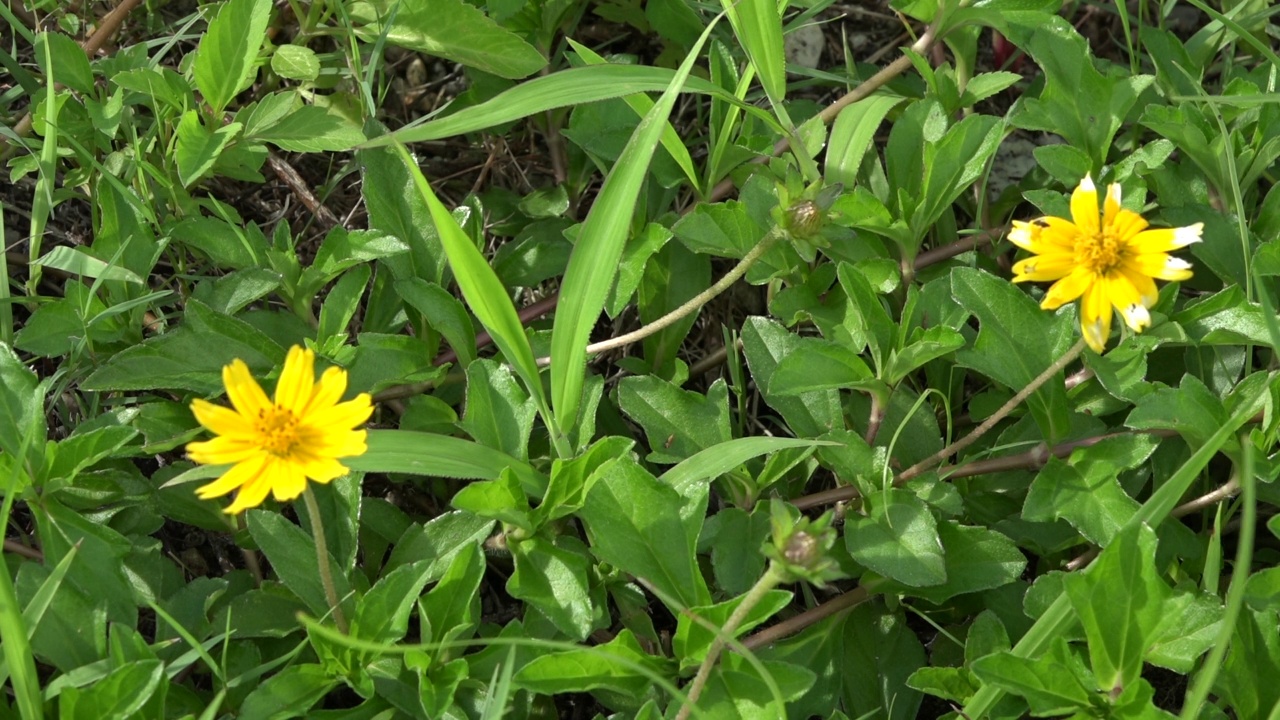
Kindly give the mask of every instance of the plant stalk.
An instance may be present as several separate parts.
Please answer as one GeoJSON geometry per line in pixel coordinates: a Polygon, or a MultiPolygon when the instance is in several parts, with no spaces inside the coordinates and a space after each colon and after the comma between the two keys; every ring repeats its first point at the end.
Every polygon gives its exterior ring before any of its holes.
{"type": "Polygon", "coordinates": [[[349,628],[338,598],[330,565],[330,559],[319,507],[309,483],[303,493],[310,521],[321,582],[337,628],[344,635],[348,633],[349,628]]]}

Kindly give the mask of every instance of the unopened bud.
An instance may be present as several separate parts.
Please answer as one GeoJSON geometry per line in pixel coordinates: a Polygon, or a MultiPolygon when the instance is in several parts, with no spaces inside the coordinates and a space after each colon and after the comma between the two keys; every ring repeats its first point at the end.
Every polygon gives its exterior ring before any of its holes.
{"type": "Polygon", "coordinates": [[[804,200],[791,205],[787,211],[787,227],[795,237],[805,239],[812,237],[818,233],[822,228],[824,220],[824,213],[817,203],[809,200],[804,200]]]}
{"type": "Polygon", "coordinates": [[[808,533],[803,531],[796,531],[788,539],[783,554],[786,561],[791,564],[806,568],[811,567],[812,563],[822,555],[818,540],[808,533]]]}

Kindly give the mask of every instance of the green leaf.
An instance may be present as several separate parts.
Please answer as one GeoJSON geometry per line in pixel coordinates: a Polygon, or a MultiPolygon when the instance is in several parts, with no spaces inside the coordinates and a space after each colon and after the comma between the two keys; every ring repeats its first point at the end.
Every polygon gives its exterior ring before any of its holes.
{"type": "Polygon", "coordinates": [[[551,354],[552,396],[560,432],[567,435],[577,423],[585,375],[586,350],[591,330],[599,317],[612,285],[651,159],[676,100],[691,71],[703,43],[714,26],[713,21],[683,62],[669,86],[651,110],[640,122],[619,159],[607,176],[579,233],[579,238],[561,283],[560,298],[553,326],[551,354]]]}
{"type": "Polygon", "coordinates": [[[1222,600],[1211,593],[1178,593],[1165,604],[1165,611],[1168,621],[1146,655],[1147,662],[1182,673],[1189,673],[1195,668],[1197,659],[1210,649],[1219,638],[1225,611],[1222,600]]]}
{"type": "Polygon", "coordinates": [[[842,648],[836,654],[836,665],[841,676],[841,697],[844,709],[854,718],[881,717],[887,720],[912,720],[917,717],[922,695],[907,685],[907,679],[927,662],[924,648],[900,611],[888,611],[879,603],[864,603],[853,609],[831,632],[843,636],[842,648]]]}
{"type": "Polygon", "coordinates": [[[424,639],[430,642],[447,642],[468,637],[478,624],[480,617],[480,599],[478,593],[485,569],[485,559],[478,543],[473,542],[462,546],[455,555],[437,584],[421,601],[422,612],[430,629],[429,640],[424,632],[424,639]]]}
{"type": "Polygon", "coordinates": [[[537,537],[511,544],[512,557],[516,568],[506,585],[507,592],[514,598],[525,602],[545,615],[558,630],[576,642],[583,642],[593,629],[606,621],[603,607],[593,603],[591,584],[593,563],[584,544],[572,536],[562,535],[549,542],[537,537]]]}
{"type": "MultiPolygon", "coordinates": [[[[672,640],[672,651],[680,663],[681,670],[698,667],[706,656],[710,646],[717,636],[716,630],[723,628],[731,615],[741,606],[746,595],[740,595],[729,600],[704,607],[690,608],[688,612],[680,615],[677,620],[677,629],[672,640]]],[[[775,589],[764,594],[750,609],[735,632],[735,638],[743,635],[775,615],[791,603],[793,595],[790,591],[775,589]]]]}
{"type": "Polygon", "coordinates": [[[465,412],[460,427],[479,443],[520,459],[527,458],[527,446],[536,413],[536,404],[520,387],[508,366],[485,359],[470,364],[466,369],[467,385],[465,412]]]}
{"type": "Polygon", "coordinates": [[[1139,400],[1124,422],[1126,426],[1136,430],[1170,429],[1176,431],[1195,447],[1202,444],[1215,434],[1226,420],[1226,412],[1220,399],[1200,379],[1188,373],[1183,378],[1178,388],[1161,388],[1139,400]]]}
{"type": "Polygon", "coordinates": [[[858,101],[842,109],[833,124],[827,151],[824,177],[830,182],[840,182],[847,188],[854,188],[857,184],[858,170],[885,115],[906,98],[877,94],[858,101]]]}
{"type": "Polygon", "coordinates": [[[769,395],[790,397],[833,389],[863,387],[873,380],[873,372],[856,353],[842,345],[818,338],[798,337],[793,344],[793,349],[782,357],[768,381],[767,390],[769,395]]]}
{"type": "Polygon", "coordinates": [[[272,55],[271,64],[272,70],[282,78],[305,81],[313,81],[319,76],[320,64],[315,51],[300,45],[287,44],[277,47],[272,55]]]}
{"type": "Polygon", "coordinates": [[[535,693],[548,695],[604,689],[639,698],[652,686],[654,677],[668,678],[672,670],[670,661],[646,653],[630,630],[623,629],[607,644],[541,655],[523,666],[514,676],[513,681],[516,686],[535,693]]]}
{"type": "Polygon", "coordinates": [[[310,708],[322,699],[339,682],[324,667],[314,664],[291,665],[269,678],[253,689],[240,705],[239,714],[246,717],[269,718],[276,720],[308,716],[310,708]]]}
{"type": "Polygon", "coordinates": [[[345,117],[329,109],[311,105],[298,108],[277,122],[258,131],[246,140],[269,143],[289,152],[334,152],[348,150],[365,141],[366,137],[359,127],[345,117]]]}
{"type": "Polygon", "coordinates": [[[522,474],[534,472],[526,464],[519,460],[464,439],[424,432],[374,429],[368,431],[367,440],[368,450],[363,455],[342,459],[343,464],[353,470],[369,473],[398,473],[467,479],[493,479],[509,468],[518,469],[522,474]]]}
{"type": "Polygon", "coordinates": [[[397,540],[384,569],[385,573],[403,565],[424,560],[430,562],[427,574],[428,582],[439,579],[457,554],[468,546],[484,541],[489,535],[495,524],[493,520],[480,517],[465,511],[452,511],[441,514],[424,525],[414,524],[397,540]]]}
{"type": "Polygon", "coordinates": [[[46,78],[52,73],[55,81],[86,95],[93,95],[95,91],[95,84],[91,67],[84,50],[71,37],[59,32],[41,32],[36,35],[34,56],[46,78]],[[52,67],[46,67],[46,51],[51,59],[52,67]]]}
{"type": "Polygon", "coordinates": [[[196,110],[190,110],[183,114],[176,128],[176,146],[174,158],[183,187],[189,187],[207,173],[213,166],[228,144],[237,137],[242,127],[238,122],[222,125],[211,131],[204,126],[196,110]]]}
{"type": "Polygon", "coordinates": [[[1030,705],[1032,713],[1039,716],[1064,715],[1090,708],[1094,697],[1092,677],[1079,659],[1074,656],[1064,640],[1059,638],[1051,646],[1047,653],[1033,660],[1018,657],[1010,652],[996,653],[976,660],[971,666],[972,672],[984,682],[1025,698],[1030,705]]]}
{"type": "Polygon", "coordinates": [[[635,443],[631,439],[618,436],[609,436],[599,440],[579,456],[567,461],[557,459],[552,461],[551,475],[541,502],[534,512],[533,523],[535,527],[540,527],[547,522],[576,513],[583,505],[594,484],[607,473],[612,463],[630,452],[635,443]]]}
{"type": "Polygon", "coordinates": [[[1072,574],[1064,578],[1064,588],[1086,633],[1092,669],[1103,692],[1126,686],[1140,678],[1144,656],[1158,638],[1161,627],[1166,621],[1164,605],[1172,592],[1160,577],[1155,564],[1155,532],[1146,526],[1141,525],[1120,533],[1085,573],[1072,574]]]}
{"type": "Polygon", "coordinates": [[[866,515],[852,515],[846,519],[845,536],[846,547],[855,560],[876,572],[911,587],[938,585],[947,580],[942,544],[935,519],[927,507],[913,494],[903,490],[891,489],[865,497],[866,515]]]}
{"type": "Polygon", "coordinates": [[[996,530],[980,527],[963,526],[949,520],[938,525],[937,535],[943,545],[946,582],[921,588],[904,587],[894,590],[907,595],[923,598],[940,605],[955,596],[997,588],[1017,580],[1026,568],[1026,557],[1012,540],[996,530]]]}
{"type": "Polygon", "coordinates": [[[88,687],[81,689],[70,687],[64,690],[61,696],[61,717],[73,720],[122,720],[135,717],[147,706],[165,679],[164,663],[156,659],[145,659],[121,665],[88,687]]]}
{"type": "Polygon", "coordinates": [[[683,390],[672,384],[653,375],[623,378],[618,384],[617,401],[620,409],[643,428],[652,451],[647,458],[650,462],[665,464],[676,463],[712,446],[728,441],[731,436],[727,385],[722,379],[714,382],[705,394],[683,390]]]}
{"type": "Polygon", "coordinates": [[[592,551],[597,557],[631,574],[646,579],[658,591],[660,600],[675,612],[685,608],[710,604],[710,595],[696,563],[695,549],[705,507],[705,495],[700,502],[692,502],[655,478],[629,458],[624,457],[611,465],[605,477],[594,485],[579,516],[587,525],[592,551]]]}
{"type": "Polygon", "coordinates": [[[816,437],[844,424],[839,392],[833,389],[810,392],[796,397],[788,397],[775,394],[769,390],[772,380],[781,362],[801,345],[801,339],[777,323],[763,317],[751,317],[743,324],[742,337],[744,352],[749,368],[757,386],[763,389],[766,402],[781,414],[794,434],[801,437],[816,437]]]}
{"type": "Polygon", "coordinates": [[[48,459],[48,468],[45,474],[45,481],[60,480],[69,483],[84,470],[114,455],[139,433],[134,427],[116,426],[104,426],[77,433],[57,443],[53,448],[48,459]]]}
{"type": "MultiPolygon", "coordinates": [[[[328,617],[330,610],[320,578],[314,541],[306,532],[277,512],[262,510],[249,510],[246,515],[246,522],[250,535],[269,561],[283,584],[308,606],[317,617],[328,617]]],[[[342,604],[347,616],[353,616],[354,600],[345,569],[330,556],[330,568],[338,598],[347,598],[342,604]]]]}
{"type": "Polygon", "coordinates": [[[840,443],[815,440],[759,436],[733,439],[705,449],[687,458],[665,472],[658,478],[688,498],[698,495],[704,484],[733,469],[750,459],[772,452],[789,449],[831,445],[835,446],[840,443]]]}
{"type": "Polygon", "coordinates": [[[746,53],[770,102],[782,112],[780,107],[786,96],[786,76],[782,22],[777,3],[767,0],[746,0],[735,3],[728,0],[722,0],[722,5],[729,18],[735,34],[746,53]]]}
{"type": "Polygon", "coordinates": [[[268,249],[265,237],[259,232],[249,232],[224,220],[206,217],[192,217],[174,224],[168,228],[168,234],[173,240],[196,249],[208,256],[219,265],[237,269],[245,269],[265,265],[268,249]]]}
{"type": "Polygon", "coordinates": [[[849,303],[846,321],[856,324],[867,342],[878,368],[884,369],[893,346],[895,325],[866,276],[855,267],[846,263],[839,263],[837,274],[841,287],[845,292],[849,303]]]}
{"type": "Polygon", "coordinates": [[[192,71],[196,86],[213,111],[215,116],[219,116],[237,94],[248,86],[257,73],[256,58],[265,38],[271,5],[270,0],[230,0],[221,6],[217,16],[209,25],[199,44],[192,71]]]}
{"type": "MultiPolygon", "coordinates": [[[[365,147],[375,147],[395,141],[410,143],[446,138],[491,128],[558,108],[573,106],[645,92],[663,92],[673,84],[677,73],[669,69],[649,66],[606,64],[564,70],[529,80],[501,93],[482,103],[461,110],[448,116],[398,130],[390,135],[372,139],[365,147]]],[[[713,84],[696,77],[689,77],[683,86],[682,91],[710,94],[737,104],[736,99],[713,84]]]]}
{"type": "Polygon", "coordinates": [[[422,314],[433,329],[443,335],[458,358],[457,364],[465,369],[476,358],[476,335],[474,326],[462,303],[442,287],[416,277],[395,281],[395,292],[410,306],[422,314]]]}
{"type": "Polygon", "coordinates": [[[45,267],[49,267],[86,277],[143,284],[143,280],[135,273],[125,268],[110,264],[92,256],[80,248],[72,248],[65,246],[58,246],[30,264],[45,267]]]}
{"type": "Polygon", "coordinates": [[[962,335],[951,328],[943,326],[934,326],[915,335],[910,343],[901,349],[891,353],[883,373],[883,381],[892,387],[902,381],[907,375],[931,361],[948,355],[964,346],[966,342],[962,335]]]}
{"type": "MultiPolygon", "coordinates": [[[[9,346],[0,343],[0,451],[11,457],[26,457],[30,462],[43,455],[47,428],[44,419],[44,400],[46,388],[41,385],[35,373],[28,369],[9,346]]],[[[11,478],[5,477],[6,483],[11,478]]]]}
{"type": "Polygon", "coordinates": [[[504,287],[485,258],[458,223],[438,199],[415,162],[402,145],[396,147],[429,210],[459,287],[470,308],[487,330],[507,360],[521,377],[528,391],[542,408],[543,387],[538,368],[522,324],[504,287]]]}
{"type": "Polygon", "coordinates": [[[374,586],[358,600],[356,612],[351,622],[351,636],[376,643],[390,643],[402,640],[407,632],[411,614],[423,589],[429,580],[430,561],[425,560],[400,566],[382,576],[374,586]]]}
{"type": "Polygon", "coordinates": [[[400,384],[433,381],[439,380],[445,373],[445,369],[433,363],[428,349],[420,339],[398,334],[362,333],[357,337],[355,350],[349,362],[348,391],[375,393],[400,384]]]}
{"type": "Polygon", "coordinates": [[[392,263],[389,268],[398,280],[414,277],[438,284],[442,284],[447,261],[428,203],[416,187],[412,173],[397,152],[387,149],[361,150],[357,156],[364,170],[361,194],[369,212],[369,227],[397,237],[410,248],[409,262],[392,263]]]}
{"type": "Polygon", "coordinates": [[[764,238],[766,231],[752,216],[743,203],[733,200],[720,203],[700,204],[691,212],[683,216],[672,228],[671,232],[692,252],[720,257],[742,258],[764,238]]]}
{"type": "Polygon", "coordinates": [[[720,589],[731,595],[739,595],[745,593],[759,580],[765,569],[766,559],[761,549],[770,536],[771,530],[770,514],[767,505],[759,505],[752,514],[738,507],[729,507],[708,518],[699,541],[699,548],[704,553],[709,549],[714,576],[720,589]]]}
{"type": "Polygon", "coordinates": [[[451,502],[454,507],[470,512],[482,517],[492,518],[532,533],[535,529],[530,518],[531,509],[528,498],[514,473],[504,472],[497,479],[491,480],[472,482],[455,494],[451,502]]]}
{"type": "MultiPolygon", "coordinates": [[[[1015,391],[1022,389],[1066,351],[1071,343],[1071,330],[1066,316],[1046,314],[1024,293],[1011,284],[984,271],[967,268],[956,268],[951,273],[952,293],[957,303],[975,315],[980,323],[980,331],[972,349],[957,351],[957,363],[980,372],[1015,391]],[[1036,342],[1027,342],[1027,338],[1036,338],[1036,342]]],[[[1069,408],[1061,376],[1049,380],[1027,400],[1028,407],[1045,437],[1049,441],[1066,436],[1069,431],[1069,408]]]]}
{"type": "Polygon", "coordinates": [[[385,34],[386,41],[393,45],[439,57],[501,77],[515,79],[526,77],[545,67],[547,62],[538,50],[517,35],[497,24],[477,8],[461,0],[374,0],[356,4],[350,9],[353,19],[367,24],[356,29],[356,34],[366,41],[374,42],[385,34]],[[390,27],[382,25],[379,18],[391,18],[390,27]]]}
{"type": "Polygon", "coordinates": [[[1214,689],[1232,707],[1237,717],[1261,717],[1280,704],[1280,684],[1274,681],[1280,674],[1280,633],[1277,628],[1275,611],[1258,612],[1245,608],[1239,613],[1231,640],[1231,644],[1214,689]]]}
{"type": "Polygon", "coordinates": [[[283,362],[286,351],[258,329],[241,320],[215,312],[199,301],[188,300],[183,324],[175,330],[126,349],[114,355],[83,382],[84,389],[103,390],[135,390],[165,388],[185,389],[211,395],[223,390],[221,368],[236,359],[242,359],[254,372],[263,373],[283,362]]]}
{"type": "Polygon", "coordinates": [[[1051,458],[1032,483],[1023,508],[1023,518],[1032,521],[1048,521],[1065,519],[1092,543],[1105,547],[1138,509],[1139,504],[1126,493],[1118,481],[1118,474],[1142,464],[1156,449],[1159,440],[1149,435],[1135,434],[1104,439],[1097,444],[1075,450],[1067,461],[1051,458]]]}

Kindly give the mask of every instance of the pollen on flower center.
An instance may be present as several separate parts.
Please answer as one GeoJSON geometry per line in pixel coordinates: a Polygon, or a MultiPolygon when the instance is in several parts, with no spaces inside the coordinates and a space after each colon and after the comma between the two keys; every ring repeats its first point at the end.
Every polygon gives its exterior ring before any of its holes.
{"type": "Polygon", "coordinates": [[[299,420],[291,410],[276,405],[259,410],[259,416],[255,424],[255,430],[260,438],[261,445],[268,453],[285,459],[291,455],[299,443],[300,437],[298,430],[299,420]]]}
{"type": "Polygon", "coordinates": [[[1099,233],[1090,235],[1083,235],[1076,245],[1076,262],[1096,274],[1105,275],[1118,266],[1123,259],[1126,243],[1120,238],[1114,236],[1111,232],[1105,230],[1099,233]]]}

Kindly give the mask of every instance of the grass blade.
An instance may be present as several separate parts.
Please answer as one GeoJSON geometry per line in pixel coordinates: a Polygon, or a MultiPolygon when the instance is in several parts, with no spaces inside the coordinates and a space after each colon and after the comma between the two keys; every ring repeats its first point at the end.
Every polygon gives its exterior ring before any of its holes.
{"type": "Polygon", "coordinates": [[[559,303],[553,326],[551,357],[553,405],[560,421],[560,432],[567,435],[576,423],[586,369],[586,349],[590,332],[601,312],[613,281],[648,167],[679,93],[688,79],[699,52],[716,23],[713,19],[686,58],[665,92],[640,122],[604,183],[581,230],[563,279],[559,303]]]}

